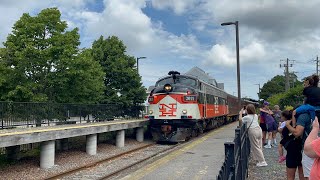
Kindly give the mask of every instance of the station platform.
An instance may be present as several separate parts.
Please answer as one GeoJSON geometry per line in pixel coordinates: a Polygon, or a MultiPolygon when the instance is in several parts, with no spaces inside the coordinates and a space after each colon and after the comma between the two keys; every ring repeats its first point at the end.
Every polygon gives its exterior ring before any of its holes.
{"type": "Polygon", "coordinates": [[[186,144],[184,147],[176,151],[170,153],[166,156],[154,162],[123,178],[123,180],[129,180],[142,179],[146,180],[151,179],[158,180],[162,179],[189,180],[201,179],[205,180],[212,179],[216,179],[217,175],[218,175],[225,158],[224,143],[228,141],[233,141],[235,136],[235,130],[238,125],[237,121],[222,127],[214,130],[210,132],[204,136],[196,140],[186,144]]]}
{"type": "Polygon", "coordinates": [[[87,154],[92,155],[97,155],[97,146],[98,134],[112,131],[117,132],[116,137],[116,147],[124,147],[125,143],[125,130],[130,129],[137,128],[136,137],[137,141],[142,142],[144,138],[144,126],[148,125],[148,120],[124,120],[120,121],[113,121],[97,123],[78,124],[68,125],[54,126],[50,126],[34,128],[20,128],[0,131],[0,148],[6,148],[7,156],[14,160],[17,159],[17,155],[20,149],[19,145],[35,143],[40,143],[40,167],[44,169],[54,167],[56,144],[58,144],[63,149],[67,149],[68,145],[68,138],[76,137],[81,136],[86,136],[86,150],[87,154]]]}
{"type": "Polygon", "coordinates": [[[32,143],[54,140],[87,135],[107,132],[120,130],[141,127],[148,125],[148,120],[141,120],[128,120],[110,121],[98,123],[74,124],[70,125],[50,126],[46,126],[31,128],[20,128],[4,130],[0,130],[0,147],[6,147],[32,143]]]}

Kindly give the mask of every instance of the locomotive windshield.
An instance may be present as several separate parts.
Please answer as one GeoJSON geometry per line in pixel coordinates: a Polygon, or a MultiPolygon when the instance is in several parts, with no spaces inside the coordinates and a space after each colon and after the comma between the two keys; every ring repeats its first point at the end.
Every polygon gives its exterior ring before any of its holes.
{"type": "Polygon", "coordinates": [[[174,80],[172,76],[159,80],[156,84],[156,87],[160,86],[164,86],[166,84],[183,84],[181,85],[196,87],[197,85],[196,80],[188,77],[180,76],[176,76],[176,77],[174,80]]]}

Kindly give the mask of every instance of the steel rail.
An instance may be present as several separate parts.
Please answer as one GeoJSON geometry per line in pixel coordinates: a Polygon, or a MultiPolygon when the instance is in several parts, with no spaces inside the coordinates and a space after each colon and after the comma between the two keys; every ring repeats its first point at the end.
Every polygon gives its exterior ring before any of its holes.
{"type": "Polygon", "coordinates": [[[124,171],[139,164],[144,162],[157,156],[162,153],[164,153],[171,150],[180,145],[181,144],[176,144],[178,145],[174,145],[167,149],[165,149],[152,155],[150,155],[150,156],[133,163],[120,169],[113,172],[101,178],[99,178],[99,180],[103,180],[108,179],[119,174],[124,171]]]}
{"type": "Polygon", "coordinates": [[[86,169],[94,167],[106,162],[111,161],[113,160],[121,157],[128,154],[141,150],[155,145],[156,144],[150,144],[130,150],[113,156],[105,159],[100,160],[96,162],[91,163],[84,166],[74,168],[64,172],[51,176],[45,179],[48,180],[55,180],[60,179],[67,176],[86,169]]]}

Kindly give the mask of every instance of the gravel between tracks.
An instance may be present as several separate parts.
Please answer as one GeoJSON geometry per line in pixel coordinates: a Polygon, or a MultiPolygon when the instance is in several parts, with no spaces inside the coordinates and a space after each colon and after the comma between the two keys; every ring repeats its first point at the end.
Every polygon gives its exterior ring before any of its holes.
{"type": "Polygon", "coordinates": [[[107,158],[126,151],[130,150],[152,143],[146,141],[142,143],[136,141],[132,139],[126,139],[125,147],[121,148],[117,148],[115,145],[109,144],[98,144],[97,155],[93,156],[88,155],[85,151],[80,150],[76,151],[75,150],[56,153],[55,162],[55,166],[49,169],[43,170],[45,169],[40,169],[39,164],[39,157],[32,159],[24,160],[20,160],[19,163],[0,169],[1,179],[8,179],[23,180],[28,179],[32,180],[45,179],[51,176],[74,168],[83,166],[87,164],[95,162],[99,160],[107,158]]]}
{"type": "MultiPolygon", "coordinates": [[[[157,155],[156,154],[164,151],[165,150],[171,150],[173,146],[169,145],[156,145],[154,146],[148,147],[139,151],[130,153],[131,154],[127,154],[119,159],[117,159],[102,163],[94,167],[88,168],[71,175],[60,179],[65,180],[71,179],[69,180],[80,179],[100,179],[105,177],[123,168],[133,164],[153,155],[157,155]]],[[[118,177],[122,175],[123,171],[121,171],[121,173],[116,175],[116,177],[118,177]]],[[[108,179],[115,179],[112,177],[108,177],[108,179]]],[[[128,171],[127,169],[123,172],[128,171]]]]}

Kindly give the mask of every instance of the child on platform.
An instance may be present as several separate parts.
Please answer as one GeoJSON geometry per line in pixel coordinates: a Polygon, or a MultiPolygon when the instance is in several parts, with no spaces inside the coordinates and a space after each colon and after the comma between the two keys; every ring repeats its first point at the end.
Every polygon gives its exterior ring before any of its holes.
{"type": "Polygon", "coordinates": [[[283,149],[283,145],[284,145],[286,140],[283,135],[282,132],[283,130],[286,126],[286,122],[287,120],[291,120],[292,116],[292,111],[286,110],[282,112],[280,118],[281,116],[281,122],[279,122],[279,125],[278,130],[281,135],[282,138],[279,144],[278,149],[279,157],[278,162],[281,163],[285,161],[286,159],[285,155],[284,157],[283,149]]]}

